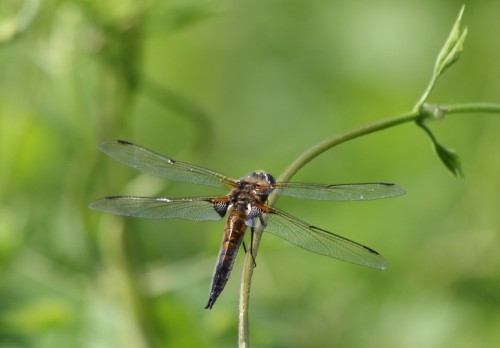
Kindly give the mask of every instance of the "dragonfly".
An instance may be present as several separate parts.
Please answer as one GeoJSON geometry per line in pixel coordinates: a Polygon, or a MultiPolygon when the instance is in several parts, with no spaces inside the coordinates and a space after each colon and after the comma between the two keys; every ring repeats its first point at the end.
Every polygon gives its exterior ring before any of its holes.
{"type": "Polygon", "coordinates": [[[211,309],[227,283],[246,231],[250,229],[252,238],[255,227],[261,226],[265,232],[271,233],[307,250],[333,258],[359,265],[384,270],[388,264],[379,253],[368,247],[303,221],[268,204],[269,195],[273,194],[301,199],[336,201],[372,200],[399,196],[405,193],[404,189],[397,185],[389,183],[328,184],[285,182],[277,182],[272,175],[263,171],[256,171],[246,176],[236,180],[214,171],[176,160],[141,146],[122,140],[101,142],[100,149],[115,160],[149,175],[169,180],[209,186],[222,189],[230,190],[227,195],[180,198],[123,196],[108,196],[90,203],[89,208],[108,213],[141,218],[177,218],[196,221],[219,220],[227,216],[223,240],[219,253],[210,289],[209,299],[205,309],[211,309]]]}

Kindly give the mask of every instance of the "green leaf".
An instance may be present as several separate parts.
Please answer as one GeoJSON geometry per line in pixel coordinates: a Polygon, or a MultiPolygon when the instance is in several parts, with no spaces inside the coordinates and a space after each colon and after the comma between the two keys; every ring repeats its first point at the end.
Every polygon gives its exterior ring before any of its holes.
{"type": "Polygon", "coordinates": [[[435,66],[435,75],[439,76],[448,68],[452,65],[458,60],[463,49],[463,45],[467,34],[467,27],[461,30],[460,26],[465,6],[462,7],[451,31],[444,45],[438,55],[435,66]]]}
{"type": "Polygon", "coordinates": [[[447,148],[438,142],[436,138],[430,129],[424,124],[422,120],[420,120],[415,123],[424,130],[431,140],[434,148],[437,154],[441,161],[451,173],[455,176],[459,176],[464,177],[459,156],[452,150],[447,148]]]}
{"type": "Polygon", "coordinates": [[[463,5],[460,10],[459,14],[447,39],[440,51],[436,59],[433,72],[430,80],[425,90],[420,98],[415,105],[413,110],[416,111],[421,111],[420,110],[428,98],[434,87],[438,79],[443,72],[451,66],[458,60],[463,49],[463,45],[467,34],[467,28],[461,30],[460,26],[465,7],[463,5]]]}
{"type": "Polygon", "coordinates": [[[453,175],[464,177],[463,172],[461,166],[461,162],[459,156],[452,150],[448,149],[438,142],[434,141],[433,144],[437,154],[442,162],[453,175]]]}

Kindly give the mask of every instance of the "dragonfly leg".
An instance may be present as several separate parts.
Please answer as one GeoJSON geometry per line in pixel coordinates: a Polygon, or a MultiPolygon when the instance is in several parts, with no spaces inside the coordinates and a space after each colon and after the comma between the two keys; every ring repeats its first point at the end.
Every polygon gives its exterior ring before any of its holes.
{"type": "MultiPolygon", "coordinates": [[[[252,258],[253,264],[254,269],[257,266],[256,263],[254,256],[253,249],[254,230],[254,227],[251,227],[250,233],[251,231],[250,238],[250,253],[252,258]]],[[[245,249],[245,245],[243,243],[243,245],[245,249]]],[[[246,250],[245,251],[246,253],[246,250]]]]}

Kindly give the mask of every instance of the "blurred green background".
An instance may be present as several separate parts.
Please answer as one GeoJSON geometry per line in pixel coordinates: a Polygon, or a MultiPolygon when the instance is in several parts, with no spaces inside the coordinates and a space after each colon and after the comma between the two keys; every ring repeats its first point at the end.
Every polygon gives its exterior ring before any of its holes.
{"type": "MultiPolygon", "coordinates": [[[[460,1],[312,1],[288,0],[248,1],[200,0],[182,1],[2,0],[0,6],[0,347],[235,347],[237,340],[237,305],[243,256],[239,257],[227,287],[212,310],[203,310],[225,223],[123,218],[87,210],[88,203],[102,196],[122,194],[181,196],[215,193],[209,188],[163,181],[144,176],[108,158],[97,149],[101,140],[125,139],[174,157],[237,177],[261,168],[278,176],[293,159],[315,143],[358,126],[410,110],[427,83],[436,54],[446,38],[460,8],[460,1]]],[[[270,235],[265,235],[259,252],[251,296],[250,323],[251,344],[258,347],[494,347],[500,342],[500,192],[500,118],[496,115],[463,114],[429,124],[440,141],[460,153],[466,178],[454,179],[437,159],[425,134],[411,123],[348,142],[318,157],[295,176],[296,181],[330,183],[382,181],[397,183],[408,190],[405,196],[383,201],[336,203],[281,199],[277,206],[305,220],[376,249],[390,262],[388,271],[378,272],[316,255],[270,235]]],[[[464,23],[470,29],[461,60],[443,76],[429,101],[443,103],[478,101],[500,102],[500,5],[498,1],[466,1],[464,23]]]]}

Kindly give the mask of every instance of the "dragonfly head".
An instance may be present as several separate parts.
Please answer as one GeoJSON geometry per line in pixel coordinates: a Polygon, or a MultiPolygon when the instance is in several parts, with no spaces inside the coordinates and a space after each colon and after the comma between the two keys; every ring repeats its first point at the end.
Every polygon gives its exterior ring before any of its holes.
{"type": "Polygon", "coordinates": [[[263,171],[255,171],[250,174],[241,180],[251,183],[254,183],[258,185],[274,187],[276,183],[275,179],[272,175],[267,173],[263,171]]]}

